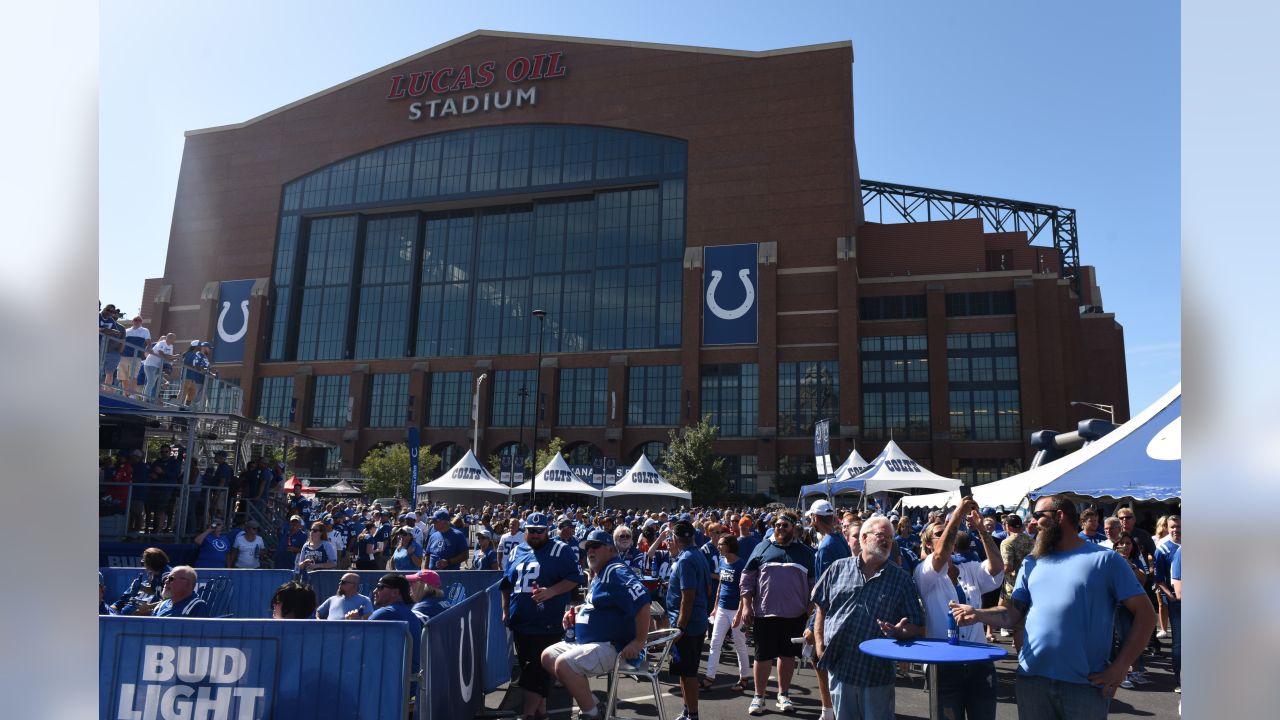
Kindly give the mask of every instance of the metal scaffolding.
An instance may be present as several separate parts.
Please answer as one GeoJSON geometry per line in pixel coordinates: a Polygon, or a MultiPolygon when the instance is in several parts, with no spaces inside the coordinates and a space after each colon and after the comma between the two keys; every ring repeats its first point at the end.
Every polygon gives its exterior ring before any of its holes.
{"type": "Polygon", "coordinates": [[[1064,276],[1070,280],[1074,290],[1080,294],[1079,253],[1075,210],[1044,204],[861,179],[862,199],[866,218],[877,217],[876,222],[919,222],[976,218],[982,219],[988,232],[1026,232],[1030,244],[1047,228],[1051,229],[1054,245],[1060,254],[1064,276]],[[886,221],[886,210],[890,213],[886,221]]]}

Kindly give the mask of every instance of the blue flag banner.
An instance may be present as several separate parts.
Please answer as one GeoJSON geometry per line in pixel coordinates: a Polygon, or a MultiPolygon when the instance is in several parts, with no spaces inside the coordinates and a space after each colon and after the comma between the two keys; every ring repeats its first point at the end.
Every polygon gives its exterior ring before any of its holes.
{"type": "Polygon", "coordinates": [[[217,308],[216,333],[213,343],[213,363],[229,363],[242,362],[244,358],[245,340],[249,324],[250,293],[255,282],[252,278],[247,280],[221,281],[219,303],[217,308]]]}
{"type": "Polygon", "coordinates": [[[423,720],[445,720],[458,717],[470,718],[483,708],[484,679],[488,639],[489,608],[491,597],[487,591],[473,595],[429,620],[423,628],[422,661],[425,682],[420,685],[418,703],[423,720]]]}
{"type": "Polygon", "coordinates": [[[703,344],[708,345],[756,344],[758,340],[757,265],[758,250],[756,243],[724,246],[708,246],[703,249],[704,296],[703,319],[703,344]]]}
{"type": "MultiPolygon", "coordinates": [[[[197,591],[214,578],[228,578],[229,584],[223,592],[230,594],[227,610],[232,617],[244,619],[271,617],[270,599],[278,587],[293,578],[293,572],[289,570],[270,570],[197,568],[198,581],[197,591]]],[[[143,572],[142,568],[100,567],[106,590],[105,597],[108,603],[113,602],[127,590],[131,582],[143,572]]],[[[182,564],[174,561],[173,565],[182,564]]]]}
{"type": "Polygon", "coordinates": [[[417,488],[419,484],[420,433],[418,428],[412,426],[407,429],[407,442],[410,459],[410,472],[411,472],[409,493],[411,500],[411,508],[417,508],[417,488]]]}
{"type": "Polygon", "coordinates": [[[353,621],[159,619],[106,616],[99,619],[99,718],[114,720],[148,720],[154,718],[208,718],[212,720],[299,720],[319,717],[400,720],[406,716],[412,643],[405,622],[353,621]]]}

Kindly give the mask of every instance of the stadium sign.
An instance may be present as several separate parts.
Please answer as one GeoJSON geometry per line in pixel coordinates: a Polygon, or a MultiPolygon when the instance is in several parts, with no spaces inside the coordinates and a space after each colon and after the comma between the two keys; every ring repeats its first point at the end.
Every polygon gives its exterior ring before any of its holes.
{"type": "Polygon", "coordinates": [[[536,105],[538,85],[503,90],[488,90],[500,77],[514,85],[540,80],[563,78],[567,73],[562,51],[514,57],[501,65],[495,59],[458,67],[450,66],[410,73],[393,75],[385,100],[394,101],[424,97],[430,98],[411,103],[407,115],[410,120],[432,119],[536,105]],[[449,96],[477,90],[485,91],[449,96]]]}

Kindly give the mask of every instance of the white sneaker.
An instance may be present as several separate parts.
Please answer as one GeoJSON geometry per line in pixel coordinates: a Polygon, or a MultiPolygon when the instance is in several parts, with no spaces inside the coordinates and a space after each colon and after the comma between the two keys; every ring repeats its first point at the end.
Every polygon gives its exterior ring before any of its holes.
{"type": "Polygon", "coordinates": [[[752,699],[748,709],[748,714],[754,716],[762,715],[765,710],[765,699],[760,696],[754,696],[752,699]]]}
{"type": "Polygon", "coordinates": [[[821,715],[821,720],[835,720],[836,716],[835,715],[834,708],[823,708],[821,715]]]}
{"type": "Polygon", "coordinates": [[[1168,631],[1162,630],[1157,630],[1156,637],[1160,639],[1166,639],[1172,636],[1168,631]]]}
{"type": "Polygon", "coordinates": [[[794,712],[795,709],[793,704],[787,695],[779,694],[777,697],[776,706],[778,711],[786,713],[794,712]]]}
{"type": "Polygon", "coordinates": [[[1006,628],[1000,628],[999,633],[1000,637],[1010,637],[1011,633],[1006,628]]]}
{"type": "Polygon", "coordinates": [[[1143,685],[1151,683],[1153,681],[1146,677],[1144,672],[1134,672],[1129,674],[1128,679],[1136,685],[1143,685]]]}
{"type": "Polygon", "coordinates": [[[1121,688],[1132,689],[1135,685],[1127,678],[1119,684],[1121,688]]]}

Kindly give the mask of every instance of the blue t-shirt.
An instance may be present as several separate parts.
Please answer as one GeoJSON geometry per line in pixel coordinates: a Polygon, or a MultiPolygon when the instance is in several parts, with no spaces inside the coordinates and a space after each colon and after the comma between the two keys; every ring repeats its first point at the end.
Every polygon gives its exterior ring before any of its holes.
{"type": "Polygon", "coordinates": [[[1171,570],[1172,560],[1177,551],[1179,546],[1171,542],[1157,546],[1155,557],[1155,566],[1154,571],[1156,580],[1168,585],[1171,580],[1171,570]]]}
{"type": "Polygon", "coordinates": [[[153,613],[153,617],[190,617],[203,618],[208,617],[208,604],[194,593],[183,600],[176,603],[170,599],[163,600],[153,613]]]}
{"type": "Polygon", "coordinates": [[[739,556],[737,560],[730,564],[722,555],[719,561],[718,572],[720,584],[717,600],[717,607],[729,610],[737,610],[740,602],[740,584],[742,572],[747,562],[747,557],[739,556]]]}
{"type": "Polygon", "coordinates": [[[317,609],[316,614],[317,618],[328,620],[343,620],[348,612],[357,609],[361,609],[361,617],[369,617],[374,609],[370,598],[358,593],[349,597],[338,595],[331,596],[325,599],[317,609]]]}
{"type": "Polygon", "coordinates": [[[1098,544],[1106,540],[1106,534],[1099,532],[1089,535],[1083,530],[1078,533],[1078,536],[1090,543],[1098,544]]]}
{"type": "Polygon", "coordinates": [[[678,556],[672,568],[666,598],[666,607],[669,620],[674,627],[678,619],[682,592],[687,589],[693,590],[694,600],[691,616],[687,618],[688,622],[685,632],[695,636],[705,634],[709,610],[707,590],[710,584],[710,578],[705,557],[696,549],[688,548],[678,556]]]}
{"type": "Polygon", "coordinates": [[[371,620],[403,621],[409,624],[408,630],[412,639],[413,647],[413,655],[412,662],[414,673],[420,669],[420,642],[422,621],[406,603],[394,603],[375,609],[369,618],[371,620]]]}
{"type": "Polygon", "coordinates": [[[738,538],[739,544],[739,549],[738,554],[740,557],[749,558],[756,547],[761,541],[761,536],[752,534],[738,538]]]}
{"type": "MultiPolygon", "coordinates": [[[[428,569],[434,569],[439,561],[452,558],[460,554],[465,554],[468,549],[466,535],[459,529],[451,527],[443,533],[435,530],[430,533],[427,544],[428,560],[428,569]]],[[[457,569],[455,566],[449,569],[457,569]]]]}
{"type": "Polygon", "coordinates": [[[451,607],[451,603],[444,597],[425,597],[412,607],[413,612],[425,621],[447,610],[451,607]]]}
{"type": "Polygon", "coordinates": [[[1170,564],[1170,576],[1171,580],[1177,580],[1181,581],[1182,577],[1181,566],[1181,550],[1180,546],[1174,551],[1170,564]]]}
{"type": "Polygon", "coordinates": [[[852,553],[847,541],[842,533],[834,532],[823,536],[818,544],[814,556],[814,578],[821,578],[823,571],[837,560],[850,557],[852,553]]]}
{"type": "Polygon", "coordinates": [[[227,556],[232,544],[232,538],[227,535],[216,535],[208,533],[199,547],[198,554],[193,566],[199,568],[225,568],[227,556]]]}
{"type": "Polygon", "coordinates": [[[410,546],[406,547],[397,546],[392,555],[393,569],[402,572],[421,569],[412,561],[412,555],[422,556],[422,550],[415,540],[410,546]]]}
{"type": "MultiPolygon", "coordinates": [[[[619,651],[635,638],[635,619],[640,610],[649,602],[648,592],[633,571],[615,557],[607,563],[591,584],[585,603],[578,607],[575,629],[577,642],[581,644],[600,642],[611,642],[619,651]]],[[[703,626],[705,631],[705,604],[703,614],[703,626]]]]}
{"type": "Polygon", "coordinates": [[[497,552],[491,547],[488,551],[483,551],[477,548],[473,554],[473,569],[486,570],[493,570],[497,569],[497,552]]]}
{"type": "Polygon", "coordinates": [[[645,554],[640,552],[638,548],[632,545],[624,552],[619,552],[616,557],[622,562],[627,565],[638,575],[644,575],[645,558],[645,554]]]}
{"type": "Polygon", "coordinates": [[[1124,558],[1112,550],[1086,542],[1078,547],[1037,558],[1029,556],[1023,561],[1012,594],[1014,602],[1027,604],[1025,640],[1019,658],[1019,673],[1087,685],[1089,674],[1102,671],[1110,660],[1115,606],[1131,596],[1143,594],[1143,590],[1124,558]]]}
{"type": "Polygon", "coordinates": [[[562,631],[562,619],[571,593],[562,593],[544,602],[542,608],[531,598],[535,587],[549,588],[568,578],[581,585],[584,579],[570,546],[557,539],[549,539],[536,551],[525,542],[516,547],[503,579],[503,588],[511,593],[509,605],[510,627],[513,632],[525,634],[556,634],[562,631]]]}

